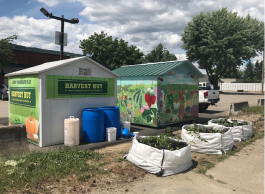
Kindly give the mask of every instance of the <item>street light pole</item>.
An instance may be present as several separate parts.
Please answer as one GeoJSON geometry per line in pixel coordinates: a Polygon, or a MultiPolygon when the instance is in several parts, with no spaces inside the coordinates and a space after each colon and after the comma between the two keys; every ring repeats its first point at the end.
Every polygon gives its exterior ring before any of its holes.
{"type": "Polygon", "coordinates": [[[60,47],[60,60],[64,59],[63,58],[63,54],[64,38],[64,22],[67,22],[73,24],[79,23],[79,19],[77,18],[73,18],[70,20],[64,18],[64,16],[63,14],[61,18],[56,16],[53,16],[51,12],[50,14],[46,9],[42,8],[39,10],[46,16],[50,18],[57,19],[55,20],[60,20],[61,22],[61,35],[60,40],[61,38],[60,47]]]}
{"type": "Polygon", "coordinates": [[[64,20],[64,15],[62,15],[61,26],[61,38],[60,53],[60,60],[63,60],[63,56],[64,42],[64,22],[63,18],[64,20]]]}

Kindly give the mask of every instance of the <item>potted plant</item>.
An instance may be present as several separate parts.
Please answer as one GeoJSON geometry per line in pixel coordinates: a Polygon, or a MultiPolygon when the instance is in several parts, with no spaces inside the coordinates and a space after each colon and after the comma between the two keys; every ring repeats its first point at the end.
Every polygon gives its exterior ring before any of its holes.
{"type": "Polygon", "coordinates": [[[174,174],[179,173],[188,169],[192,166],[191,155],[191,147],[185,142],[171,137],[173,131],[169,128],[167,128],[165,133],[163,133],[158,136],[141,136],[137,138],[133,138],[132,145],[127,156],[128,160],[137,166],[159,176],[166,176],[174,174]]]}
{"type": "Polygon", "coordinates": [[[253,131],[252,122],[247,121],[243,120],[231,119],[224,118],[221,118],[217,119],[213,119],[209,121],[208,120],[208,125],[221,126],[223,126],[231,128],[233,135],[234,141],[238,141],[245,140],[252,137],[253,133],[253,131]]]}
{"type": "Polygon", "coordinates": [[[188,143],[191,142],[191,151],[194,151],[202,153],[213,154],[219,154],[226,153],[230,150],[232,149],[234,141],[232,132],[230,128],[221,126],[216,126],[204,125],[193,123],[195,124],[189,125],[184,125],[182,128],[182,133],[181,135],[182,139],[188,143]],[[200,134],[196,136],[192,134],[200,134]]]}

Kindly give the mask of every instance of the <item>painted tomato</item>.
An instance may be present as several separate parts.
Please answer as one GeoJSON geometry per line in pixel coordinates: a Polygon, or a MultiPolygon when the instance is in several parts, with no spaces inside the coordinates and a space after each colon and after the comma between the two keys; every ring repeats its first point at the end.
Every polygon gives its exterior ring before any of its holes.
{"type": "Polygon", "coordinates": [[[38,131],[38,125],[37,121],[34,117],[28,116],[26,119],[26,127],[27,137],[31,139],[34,139],[34,134],[37,135],[38,131]]]}

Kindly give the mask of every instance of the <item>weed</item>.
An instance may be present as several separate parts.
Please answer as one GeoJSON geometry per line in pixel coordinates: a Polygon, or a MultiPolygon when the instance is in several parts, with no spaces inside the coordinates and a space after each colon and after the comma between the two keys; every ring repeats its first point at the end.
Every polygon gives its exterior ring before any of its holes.
{"type": "Polygon", "coordinates": [[[203,168],[199,168],[198,173],[203,174],[205,174],[207,170],[203,168]]]}
{"type": "Polygon", "coordinates": [[[206,175],[211,179],[215,178],[211,175],[206,175]]]}
{"type": "Polygon", "coordinates": [[[121,158],[121,157],[116,160],[119,162],[126,161],[126,159],[125,158],[121,158]]]}
{"type": "Polygon", "coordinates": [[[79,181],[85,181],[90,178],[93,177],[89,174],[83,174],[85,175],[80,175],[78,178],[79,181]]]}

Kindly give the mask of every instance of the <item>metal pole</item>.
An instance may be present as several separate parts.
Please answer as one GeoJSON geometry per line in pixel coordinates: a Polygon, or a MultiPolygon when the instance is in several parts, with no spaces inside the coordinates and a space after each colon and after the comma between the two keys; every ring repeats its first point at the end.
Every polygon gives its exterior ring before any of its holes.
{"type": "Polygon", "coordinates": [[[61,26],[61,38],[60,53],[60,60],[63,60],[63,54],[64,40],[64,15],[62,15],[61,26]]]}
{"type": "Polygon", "coordinates": [[[263,93],[264,89],[264,73],[265,59],[265,51],[263,51],[263,59],[262,66],[261,79],[261,93],[263,93]]]}

